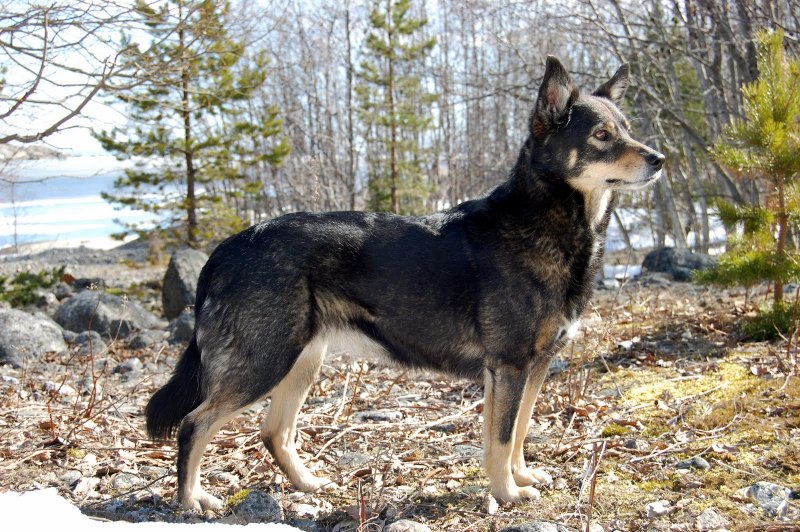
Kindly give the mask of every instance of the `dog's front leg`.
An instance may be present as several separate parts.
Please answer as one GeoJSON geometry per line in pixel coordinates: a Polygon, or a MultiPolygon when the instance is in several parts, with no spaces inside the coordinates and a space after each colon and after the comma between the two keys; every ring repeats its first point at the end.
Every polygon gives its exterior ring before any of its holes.
{"type": "Polygon", "coordinates": [[[538,497],[538,491],[533,488],[518,486],[514,479],[512,469],[512,455],[518,414],[528,378],[528,368],[519,368],[506,364],[500,364],[495,367],[485,369],[484,416],[484,460],[492,495],[498,500],[506,502],[514,502],[524,498],[538,497]]]}
{"type": "Polygon", "coordinates": [[[544,380],[548,372],[551,357],[540,356],[534,363],[528,378],[521,404],[516,429],[512,454],[512,472],[517,486],[529,486],[535,484],[552,484],[552,477],[542,469],[532,469],[526,466],[524,455],[524,442],[527,435],[531,417],[536,401],[544,380]]]}

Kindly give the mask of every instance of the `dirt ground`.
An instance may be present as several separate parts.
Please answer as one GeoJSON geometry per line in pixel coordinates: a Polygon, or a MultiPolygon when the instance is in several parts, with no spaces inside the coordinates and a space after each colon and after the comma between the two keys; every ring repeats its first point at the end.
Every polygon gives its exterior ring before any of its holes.
{"type": "MultiPolygon", "coordinates": [[[[257,435],[269,402],[242,414],[223,428],[204,454],[203,483],[214,494],[234,502],[250,490],[269,491],[283,507],[285,520],[307,530],[380,530],[381,523],[405,517],[439,530],[495,530],[533,520],[554,521],[579,530],[594,522],[607,530],[696,530],[702,515],[710,509],[731,529],[790,530],[799,515],[797,501],[790,501],[782,518],[765,514],[741,490],[761,480],[794,489],[800,488],[800,389],[795,342],[753,343],[739,337],[737,325],[765,296],[757,294],[745,303],[745,293],[670,282],[658,277],[598,291],[578,336],[562,353],[567,368],[548,380],[538,403],[525,451],[530,464],[545,468],[554,478],[553,486],[541,486],[541,499],[513,506],[498,506],[489,496],[480,461],[482,385],[435,374],[411,372],[339,356],[329,356],[304,408],[297,442],[308,466],[338,482],[340,490],[312,495],[297,493],[274,466],[257,435]],[[648,517],[647,504],[663,500],[664,515],[648,517]]],[[[20,370],[0,367],[0,490],[30,490],[54,486],[89,515],[112,520],[189,522],[224,519],[229,509],[216,516],[184,513],[171,505],[175,490],[175,446],[170,442],[152,442],[144,434],[142,410],[151,393],[166,380],[180,353],[180,345],[133,352],[117,340],[97,354],[51,356],[20,370]]],[[[138,297],[148,288],[131,285],[138,297]]]]}

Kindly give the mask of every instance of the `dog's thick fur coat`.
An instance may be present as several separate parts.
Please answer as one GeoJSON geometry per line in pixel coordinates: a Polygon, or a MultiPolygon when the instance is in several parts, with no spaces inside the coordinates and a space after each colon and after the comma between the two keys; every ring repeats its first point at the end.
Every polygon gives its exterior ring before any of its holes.
{"type": "Polygon", "coordinates": [[[147,427],[152,437],[168,437],[178,425],[178,500],[186,508],[201,510],[218,508],[221,503],[200,488],[198,469],[204,447],[222,424],[252,403],[271,396],[270,412],[261,430],[262,440],[290,481],[302,490],[315,491],[331,481],[312,475],[297,456],[294,439],[297,415],[330,345],[356,345],[355,350],[381,354],[400,364],[485,380],[484,453],[491,492],[498,500],[513,501],[534,495],[533,484],[550,481],[547,473],[526,467],[522,449],[534,405],[551,360],[586,307],[601,260],[607,226],[617,190],[642,188],[658,178],[665,157],[629,137],[627,123],[617,107],[628,85],[627,65],[591,95],[580,95],[559,61],[550,57],[529,126],[530,134],[509,179],[485,198],[463,203],[447,211],[420,217],[358,212],[294,213],[255,226],[219,244],[200,275],[197,292],[195,333],[169,382],[153,396],[147,407],[147,427]]]}

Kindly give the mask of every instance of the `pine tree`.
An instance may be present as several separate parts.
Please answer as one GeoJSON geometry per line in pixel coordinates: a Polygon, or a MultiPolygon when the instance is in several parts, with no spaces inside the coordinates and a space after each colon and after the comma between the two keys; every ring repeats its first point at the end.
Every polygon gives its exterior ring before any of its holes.
{"type": "Polygon", "coordinates": [[[263,163],[279,165],[290,149],[281,134],[281,124],[276,108],[266,108],[256,120],[246,114],[250,98],[266,82],[266,59],[263,53],[248,57],[244,44],[231,38],[228,31],[229,5],[215,1],[169,0],[156,8],[140,0],[135,8],[148,27],[153,45],[143,51],[137,47],[131,48],[129,59],[139,65],[138,84],[117,97],[128,107],[130,122],[127,127],[94,133],[104,148],[122,159],[134,159],[138,164],[115,183],[117,193],[105,195],[107,201],[168,216],[162,223],[167,227],[185,224],[185,242],[194,247],[216,235],[199,232],[201,215],[211,221],[202,225],[223,231],[240,229],[246,222],[226,201],[237,194],[258,192],[259,183],[240,183],[247,177],[247,167],[263,163]],[[239,182],[237,187],[220,187],[218,183],[225,180],[239,182]],[[219,195],[224,190],[232,191],[229,196],[219,195]]]}
{"type": "Polygon", "coordinates": [[[723,202],[717,203],[721,217],[729,232],[729,249],[720,259],[719,267],[700,277],[706,281],[732,285],[751,285],[758,281],[768,280],[774,284],[773,304],[776,310],[783,302],[784,283],[800,280],[800,253],[789,244],[790,221],[800,219],[800,195],[797,188],[800,175],[800,58],[786,56],[782,31],[759,34],[758,66],[759,78],[743,87],[745,118],[728,128],[726,138],[717,142],[712,151],[717,160],[736,171],[742,179],[756,179],[763,189],[766,204],[735,207],[723,202]]]}
{"type": "Polygon", "coordinates": [[[360,77],[364,81],[356,89],[360,102],[360,115],[366,127],[368,140],[372,145],[369,162],[369,207],[373,210],[409,214],[422,211],[431,191],[422,170],[426,154],[420,144],[420,136],[431,127],[430,106],[436,98],[425,91],[419,78],[414,72],[415,66],[419,65],[436,45],[436,39],[420,37],[419,33],[427,23],[427,19],[411,17],[411,0],[377,0],[369,18],[372,28],[365,45],[370,59],[361,63],[360,77]]]}

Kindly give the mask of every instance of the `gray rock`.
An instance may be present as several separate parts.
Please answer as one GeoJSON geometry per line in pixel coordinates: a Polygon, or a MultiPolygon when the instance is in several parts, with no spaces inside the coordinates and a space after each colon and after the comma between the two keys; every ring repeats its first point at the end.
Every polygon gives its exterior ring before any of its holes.
{"type": "Polygon", "coordinates": [[[104,389],[99,379],[88,374],[79,384],[78,388],[80,389],[82,395],[89,395],[94,394],[96,400],[102,399],[104,393],[104,389]]]}
{"type": "Polygon", "coordinates": [[[7,384],[5,385],[15,386],[19,385],[19,379],[15,377],[8,375],[0,375],[0,383],[7,384]]]}
{"type": "Polygon", "coordinates": [[[702,457],[696,456],[688,460],[681,461],[676,464],[676,469],[696,469],[707,470],[711,468],[711,464],[702,457]]]}
{"type": "Polygon", "coordinates": [[[198,277],[208,258],[206,254],[194,249],[185,248],[175,252],[171,258],[163,280],[162,301],[165,317],[170,320],[178,317],[186,306],[194,306],[198,277]]]}
{"type": "Polygon", "coordinates": [[[695,253],[688,250],[682,250],[670,247],[662,247],[654,250],[647,254],[642,264],[642,268],[651,272],[660,272],[668,274],[676,281],[687,282],[692,280],[692,271],[710,269],[716,265],[716,259],[708,255],[695,253]]]}
{"type": "Polygon", "coordinates": [[[567,361],[560,357],[554,357],[551,362],[549,368],[548,372],[551,377],[555,375],[563,372],[567,370],[568,366],[567,361]]]}
{"type": "Polygon", "coordinates": [[[156,466],[141,466],[138,473],[149,479],[154,479],[162,477],[168,473],[170,469],[156,466]]]}
{"type": "Polygon", "coordinates": [[[339,460],[338,465],[344,468],[357,468],[362,467],[368,464],[372,461],[372,458],[369,454],[357,452],[345,452],[339,460]]]}
{"type": "Polygon", "coordinates": [[[660,500],[646,504],[646,518],[652,518],[659,517],[667,515],[675,509],[670,501],[666,500],[660,500]]]}
{"type": "Polygon", "coordinates": [[[216,472],[209,475],[208,478],[211,484],[217,485],[238,486],[240,483],[239,478],[235,475],[229,472],[216,472]]]}
{"type": "Polygon", "coordinates": [[[129,490],[144,483],[141,478],[135,475],[128,473],[119,473],[112,478],[111,486],[114,490],[121,491],[129,490]]]}
{"type": "Polygon", "coordinates": [[[453,450],[455,453],[463,458],[472,459],[481,459],[483,455],[483,448],[468,444],[458,444],[453,446],[453,450]]]}
{"type": "Polygon", "coordinates": [[[730,521],[712,508],[706,508],[696,519],[696,528],[701,531],[725,529],[731,526],[730,521]]]}
{"type": "Polygon", "coordinates": [[[155,330],[148,330],[146,331],[140,331],[132,335],[128,340],[128,346],[132,349],[144,349],[153,347],[160,344],[166,340],[167,334],[165,331],[155,330]]]}
{"type": "Polygon", "coordinates": [[[510,526],[503,529],[499,532],[569,532],[569,530],[566,526],[546,521],[532,521],[510,526]]]}
{"type": "Polygon", "coordinates": [[[37,301],[38,306],[43,307],[47,307],[54,308],[58,305],[59,301],[54,293],[50,292],[45,292],[41,294],[38,303],[37,301]]]}
{"type": "Polygon", "coordinates": [[[70,487],[76,484],[83,476],[81,472],[77,470],[68,470],[59,477],[62,482],[66,485],[70,487]]]}
{"type": "Polygon", "coordinates": [[[100,278],[78,278],[73,281],[73,286],[74,290],[79,291],[93,289],[91,290],[99,289],[103,289],[107,286],[104,280],[100,278]]]}
{"type": "Polygon", "coordinates": [[[780,517],[786,514],[788,510],[788,501],[792,494],[791,489],[770,482],[760,481],[742,490],[742,495],[747,497],[759,506],[767,516],[774,517],[780,517]]]}
{"type": "Polygon", "coordinates": [[[184,310],[177,319],[170,326],[169,344],[175,344],[183,342],[187,342],[191,339],[194,332],[195,322],[195,316],[193,310],[184,310]]]}
{"type": "Polygon", "coordinates": [[[84,355],[88,355],[92,354],[96,355],[102,352],[107,348],[107,344],[98,332],[94,331],[85,331],[75,336],[73,344],[79,347],[79,354],[84,355]]]}
{"type": "Polygon", "coordinates": [[[426,525],[407,519],[400,519],[402,520],[395,521],[389,524],[384,527],[384,532],[431,532],[431,529],[426,525]]]}
{"type": "Polygon", "coordinates": [[[370,410],[355,413],[353,417],[354,421],[358,423],[363,423],[367,421],[388,422],[402,420],[403,416],[401,412],[388,410],[370,410]]]}
{"type": "Polygon", "coordinates": [[[42,386],[45,391],[64,396],[73,396],[77,393],[75,389],[70,385],[65,382],[45,381],[42,386]]]}
{"type": "Polygon", "coordinates": [[[55,316],[56,321],[65,329],[82,331],[92,329],[110,338],[125,337],[135,331],[160,328],[164,326],[163,322],[136,302],[127,300],[117,296],[93,291],[83,291],[68,299],[60,306],[55,316]]]}
{"type": "Polygon", "coordinates": [[[311,519],[293,518],[288,521],[287,524],[296,528],[304,532],[322,532],[328,529],[324,526],[319,524],[315,521],[311,519]]]}
{"type": "Polygon", "coordinates": [[[85,496],[94,490],[100,483],[100,479],[95,477],[83,477],[73,484],[71,490],[73,494],[79,497],[85,496]]]}
{"type": "Polygon", "coordinates": [[[622,392],[619,388],[615,387],[613,388],[604,388],[597,392],[598,396],[606,398],[622,398],[622,392]]]}
{"type": "Polygon", "coordinates": [[[619,288],[620,283],[617,279],[611,278],[602,278],[598,280],[596,287],[599,290],[607,291],[616,290],[619,288]]]}
{"type": "Polygon", "coordinates": [[[292,509],[297,515],[309,517],[313,519],[319,518],[319,517],[323,512],[325,510],[323,506],[315,504],[297,503],[292,506],[292,509]]]}
{"type": "Polygon", "coordinates": [[[642,285],[656,287],[670,287],[672,283],[669,276],[666,274],[658,272],[650,272],[644,271],[637,279],[642,285]]]}
{"type": "Polygon", "coordinates": [[[244,500],[232,508],[232,513],[235,518],[234,522],[247,523],[261,523],[282,521],[284,517],[281,505],[270,495],[261,491],[253,490],[248,493],[244,500]]]}
{"type": "Polygon", "coordinates": [[[337,523],[331,528],[331,532],[357,532],[359,526],[358,522],[352,519],[346,519],[337,523]]]}
{"type": "Polygon", "coordinates": [[[648,450],[650,446],[647,441],[633,438],[624,441],[624,447],[628,449],[644,451],[648,450]]]}
{"type": "Polygon", "coordinates": [[[53,288],[53,292],[56,297],[59,301],[71,296],[73,292],[69,284],[62,281],[59,281],[53,288]]]}
{"type": "Polygon", "coordinates": [[[143,362],[138,358],[134,357],[126,360],[120,364],[115,368],[115,372],[124,374],[129,373],[140,373],[143,368],[143,362]]]}
{"type": "Polygon", "coordinates": [[[46,353],[52,352],[61,353],[66,352],[67,346],[64,340],[62,329],[52,320],[40,314],[34,315],[15,309],[3,308],[0,312],[0,364],[7,363],[15,367],[23,367],[25,360],[36,360],[46,353]]]}

